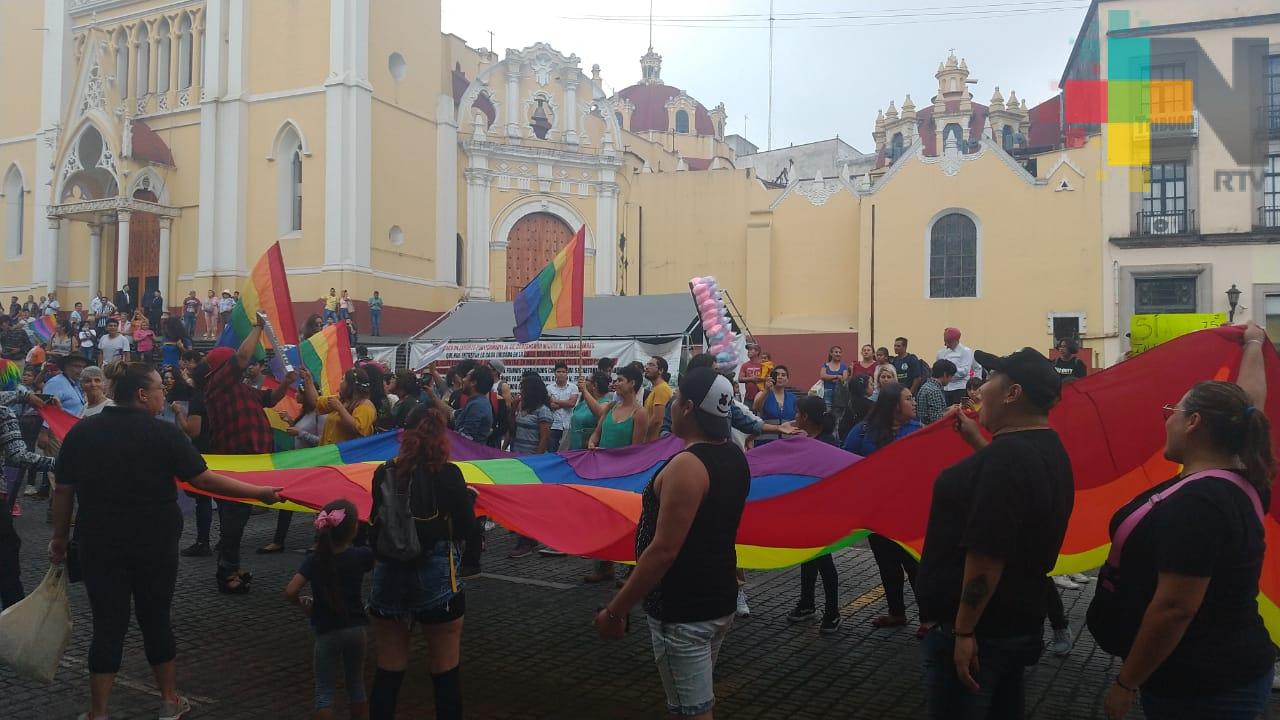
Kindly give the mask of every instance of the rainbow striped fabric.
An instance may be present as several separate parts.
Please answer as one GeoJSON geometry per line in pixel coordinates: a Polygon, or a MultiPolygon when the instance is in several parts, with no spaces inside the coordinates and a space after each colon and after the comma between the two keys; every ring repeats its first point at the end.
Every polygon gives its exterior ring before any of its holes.
{"type": "MultiPolygon", "coordinates": [[[[948,423],[934,423],[863,460],[826,444],[804,439],[775,442],[748,452],[752,483],[736,540],[739,567],[770,569],[786,567],[851,544],[872,531],[891,538],[916,555],[922,549],[934,481],[941,471],[973,453],[948,423]]],[[[1113,514],[1138,494],[1175,475],[1180,468],[1162,457],[1166,437],[1160,406],[1175,401],[1197,382],[1208,379],[1233,380],[1238,374],[1242,352],[1240,328],[1218,328],[1180,337],[1109,369],[1066,386],[1050,418],[1071,458],[1076,487],[1074,509],[1054,573],[1078,572],[1101,566],[1109,549],[1108,525],[1113,514]]],[[[487,514],[507,528],[569,553],[622,561],[634,560],[634,533],[641,510],[641,491],[664,461],[682,446],[674,437],[624,449],[518,456],[479,446],[456,435],[452,437],[453,458],[478,494],[477,514],[487,514]]],[[[377,463],[395,455],[399,444],[394,432],[331,446],[254,456],[205,456],[211,468],[253,484],[280,486],[288,508],[318,508],[340,496],[352,500],[366,518],[371,504],[369,489],[377,463]]],[[[1259,610],[1274,640],[1280,640],[1280,493],[1275,493],[1264,523],[1267,550],[1260,581],[1259,610]]],[[[1263,346],[1268,384],[1280,388],[1280,358],[1270,345],[1263,346]]],[[[43,412],[54,432],[61,438],[76,419],[49,407],[43,412]]],[[[1271,391],[1264,408],[1269,417],[1280,418],[1280,392],[1271,391]]],[[[1273,424],[1273,441],[1280,440],[1280,425],[1273,424]]]]}
{"type": "Polygon", "coordinates": [[[345,325],[335,324],[325,327],[302,342],[296,349],[289,349],[290,360],[296,366],[305,366],[312,374],[320,395],[337,395],[343,374],[353,366],[353,360],[348,333],[345,325]]]}
{"type": "Polygon", "coordinates": [[[40,342],[50,342],[53,337],[56,333],[57,325],[55,317],[51,315],[44,315],[34,319],[30,326],[33,335],[40,342]]]}
{"type": "MultiPolygon", "coordinates": [[[[229,320],[218,342],[220,346],[238,348],[257,323],[256,313],[260,310],[265,312],[272,326],[278,341],[285,345],[298,344],[298,335],[281,250],[277,241],[266,251],[252,269],[247,286],[241,290],[241,302],[234,307],[229,320]]],[[[257,352],[260,357],[264,354],[263,346],[270,346],[265,336],[257,352]]]]}
{"type": "Polygon", "coordinates": [[[525,343],[537,340],[544,331],[560,328],[581,327],[583,322],[584,275],[585,263],[585,225],[580,228],[575,236],[535,278],[514,299],[515,326],[512,333],[518,342],[525,343]]]}

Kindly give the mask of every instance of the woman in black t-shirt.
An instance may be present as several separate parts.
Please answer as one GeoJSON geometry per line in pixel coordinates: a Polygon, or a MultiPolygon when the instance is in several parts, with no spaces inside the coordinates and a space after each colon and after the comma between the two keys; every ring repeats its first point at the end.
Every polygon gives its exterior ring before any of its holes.
{"type": "Polygon", "coordinates": [[[1242,336],[1245,345],[1237,384],[1213,381],[1196,384],[1176,406],[1165,406],[1166,458],[1183,465],[1183,473],[1139,495],[1115,515],[1110,526],[1114,538],[1118,526],[1154,494],[1170,488],[1185,477],[1208,472],[1169,493],[1132,527],[1118,559],[1118,575],[1107,598],[1101,586],[1090,610],[1090,626],[1096,634],[1132,638],[1124,663],[1103,700],[1108,717],[1122,718],[1139,695],[1146,716],[1153,719],[1179,717],[1255,718],[1265,715],[1273,676],[1274,649],[1256,606],[1265,545],[1260,512],[1269,505],[1275,466],[1269,421],[1263,412],[1266,390],[1262,344],[1267,338],[1258,326],[1248,326],[1242,336]],[[1229,477],[1235,474],[1247,482],[1237,486],[1229,477]]]}
{"type": "Polygon", "coordinates": [[[409,660],[410,630],[415,622],[423,625],[428,643],[428,666],[434,688],[437,718],[462,718],[459,659],[465,601],[458,545],[467,536],[474,522],[474,498],[457,466],[449,462],[449,442],[445,417],[431,405],[421,405],[408,415],[397,458],[379,467],[372,480],[371,542],[376,558],[369,607],[376,638],[377,668],[370,696],[370,718],[394,718],[399,689],[409,660]],[[386,496],[384,484],[391,481],[396,495],[406,493],[422,553],[412,560],[394,560],[395,513],[386,509],[395,500],[386,496]]]}
{"type": "Polygon", "coordinates": [[[66,561],[73,497],[78,505],[76,524],[78,558],[93,615],[93,635],[88,657],[92,704],[88,717],[107,717],[110,685],[100,686],[101,677],[113,678],[119,668],[132,602],[142,634],[146,656],[154,671],[162,701],[161,717],[177,716],[189,709],[189,703],[177,693],[174,681],[176,648],[169,615],[177,576],[178,545],[183,523],[177,500],[175,477],[205,491],[226,497],[256,499],[265,503],[279,502],[278,488],[253,486],[209,471],[202,457],[175,425],[155,418],[165,403],[160,376],[146,363],[115,363],[110,370],[115,405],[77,423],[66,435],[55,468],[58,481],[53,500],[53,537],[48,548],[51,562],[66,561]],[[146,443],[132,442],[133,438],[148,438],[146,443]]]}
{"type": "MultiPolygon", "coordinates": [[[[821,575],[824,589],[824,612],[820,621],[820,634],[831,634],[838,631],[842,621],[839,613],[837,572],[831,553],[801,563],[801,597],[797,607],[787,615],[788,621],[793,623],[805,621],[815,617],[815,587],[818,576],[821,575]]],[[[816,396],[808,395],[796,401],[796,412],[795,425],[809,438],[839,447],[834,431],[835,417],[827,408],[824,400],[816,396]]],[[[857,376],[861,380],[867,376],[857,376]]]]}

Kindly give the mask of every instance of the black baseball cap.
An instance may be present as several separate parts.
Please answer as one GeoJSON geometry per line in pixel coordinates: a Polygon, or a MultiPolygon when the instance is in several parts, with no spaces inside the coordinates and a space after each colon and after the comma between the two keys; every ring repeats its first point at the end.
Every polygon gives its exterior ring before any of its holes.
{"type": "Polygon", "coordinates": [[[703,433],[714,439],[727,439],[730,435],[730,411],[733,401],[733,387],[727,379],[712,368],[700,367],[687,371],[680,377],[679,390],[682,400],[692,401],[695,407],[694,416],[703,433]]]}
{"type": "Polygon", "coordinates": [[[975,360],[988,371],[1001,373],[1007,376],[1011,382],[1021,386],[1028,399],[1043,410],[1049,410],[1061,397],[1061,379],[1050,361],[1038,351],[1027,346],[1022,349],[1002,357],[978,350],[974,352],[975,360]]]}

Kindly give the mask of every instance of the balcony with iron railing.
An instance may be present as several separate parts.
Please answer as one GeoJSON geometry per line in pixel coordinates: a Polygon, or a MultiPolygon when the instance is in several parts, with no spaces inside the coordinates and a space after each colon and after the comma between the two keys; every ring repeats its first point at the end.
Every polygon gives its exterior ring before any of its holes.
{"type": "Polygon", "coordinates": [[[1280,228],[1280,206],[1271,206],[1265,205],[1257,208],[1257,221],[1256,228],[1261,229],[1276,229],[1280,228]]]}
{"type": "Polygon", "coordinates": [[[1182,211],[1140,211],[1136,213],[1136,221],[1132,237],[1140,237],[1147,238],[1159,236],[1190,235],[1197,232],[1195,209],[1182,211]]]}
{"type": "Polygon", "coordinates": [[[1280,138],[1280,105],[1274,104],[1268,104],[1258,108],[1258,133],[1264,137],[1273,138],[1280,138]]]}

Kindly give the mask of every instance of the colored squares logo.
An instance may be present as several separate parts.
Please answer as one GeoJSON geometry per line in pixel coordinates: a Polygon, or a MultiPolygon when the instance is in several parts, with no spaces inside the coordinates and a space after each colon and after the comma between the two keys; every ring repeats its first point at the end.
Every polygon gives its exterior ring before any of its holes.
{"type": "MultiPolygon", "coordinates": [[[[1151,62],[1151,41],[1147,38],[1114,37],[1107,40],[1106,79],[1067,80],[1064,87],[1064,119],[1068,124],[1105,125],[1109,164],[1136,167],[1150,165],[1153,126],[1157,129],[1193,125],[1195,121],[1193,80],[1182,78],[1182,66],[1153,66],[1151,62]]],[[[1108,16],[1111,31],[1129,29],[1129,11],[1112,11],[1108,16]]]]}

